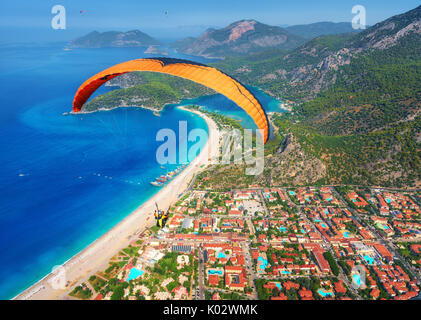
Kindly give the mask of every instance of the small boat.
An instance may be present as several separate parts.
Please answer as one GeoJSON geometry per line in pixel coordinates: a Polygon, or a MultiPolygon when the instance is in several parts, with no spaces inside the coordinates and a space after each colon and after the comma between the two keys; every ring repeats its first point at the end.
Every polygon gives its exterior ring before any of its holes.
{"type": "MultiPolygon", "coordinates": [[[[187,165],[185,164],[177,168],[173,171],[169,172],[165,175],[162,175],[156,178],[154,182],[149,183],[155,186],[163,186],[164,184],[172,179],[184,169],[187,165]]],[[[165,169],[164,165],[160,167],[163,169],[165,169]]]]}

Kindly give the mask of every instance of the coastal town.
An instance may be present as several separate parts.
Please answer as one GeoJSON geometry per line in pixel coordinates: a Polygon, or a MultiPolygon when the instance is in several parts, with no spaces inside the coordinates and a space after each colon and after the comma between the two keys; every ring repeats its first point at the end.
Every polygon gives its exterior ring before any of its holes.
{"type": "Polygon", "coordinates": [[[170,209],[171,216],[163,229],[154,226],[137,231],[129,246],[117,253],[109,262],[108,268],[90,275],[82,281],[68,284],[68,299],[114,300],[126,299],[131,300],[408,300],[419,296],[421,285],[421,210],[419,193],[376,188],[339,186],[265,189],[255,185],[248,189],[222,192],[194,189],[187,191],[170,209]]]}

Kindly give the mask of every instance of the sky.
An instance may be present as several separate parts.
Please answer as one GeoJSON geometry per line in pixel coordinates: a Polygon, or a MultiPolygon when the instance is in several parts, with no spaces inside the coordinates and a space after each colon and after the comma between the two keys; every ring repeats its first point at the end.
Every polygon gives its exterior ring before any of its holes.
{"type": "Polygon", "coordinates": [[[397,14],[405,12],[420,5],[420,0],[402,0],[398,1],[380,0],[275,0],[158,0],[57,0],[0,0],[0,42],[14,38],[18,41],[23,39],[35,41],[39,39],[55,41],[68,40],[94,30],[103,31],[111,30],[124,31],[139,29],[157,38],[179,38],[187,36],[196,36],[209,27],[224,27],[235,21],[246,19],[255,19],[263,23],[280,26],[312,23],[321,21],[344,22],[351,22],[353,16],[352,9],[356,4],[365,6],[367,13],[367,24],[372,25],[397,14]],[[52,30],[51,23],[53,16],[51,12],[52,7],[57,4],[62,5],[66,8],[66,30],[52,30]]]}

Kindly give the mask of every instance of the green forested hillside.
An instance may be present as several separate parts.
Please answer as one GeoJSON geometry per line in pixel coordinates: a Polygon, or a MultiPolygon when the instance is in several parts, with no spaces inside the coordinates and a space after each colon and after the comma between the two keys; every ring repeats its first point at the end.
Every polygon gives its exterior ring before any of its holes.
{"type": "Polygon", "coordinates": [[[94,111],[100,109],[109,109],[121,106],[142,106],[159,111],[167,104],[172,103],[176,103],[185,98],[192,98],[214,93],[213,91],[205,87],[187,80],[180,78],[163,74],[144,72],[140,73],[132,73],[124,77],[117,78],[113,80],[112,84],[124,88],[114,90],[93,99],[84,105],[83,111],[94,111]]]}
{"type": "Polygon", "coordinates": [[[280,99],[292,99],[298,102],[291,115],[273,115],[272,119],[278,138],[270,143],[265,163],[265,173],[251,180],[240,178],[245,172],[240,168],[219,169],[212,176],[212,181],[217,181],[219,176],[227,176],[229,169],[239,177],[231,177],[233,181],[247,181],[265,185],[312,184],[353,184],[408,187],[421,187],[421,31],[421,6],[409,12],[386,20],[359,34],[319,37],[291,52],[270,51],[242,59],[231,58],[219,63],[220,67],[232,72],[244,82],[259,86],[280,99]]]}
{"type": "MultiPolygon", "coordinates": [[[[260,87],[270,94],[283,100],[288,99],[296,101],[291,114],[271,115],[275,138],[267,144],[264,174],[256,177],[246,177],[242,166],[221,166],[208,175],[210,185],[224,181],[226,187],[240,187],[253,183],[269,185],[353,184],[408,187],[421,187],[421,31],[421,6],[407,13],[390,18],[358,34],[329,35],[317,38],[292,51],[274,49],[243,57],[227,58],[213,65],[248,85],[260,87]],[[231,180],[232,186],[226,185],[231,180]]],[[[144,105],[158,110],[166,103],[210,93],[208,89],[185,80],[158,74],[141,73],[124,79],[120,77],[118,85],[128,88],[115,91],[92,100],[85,108],[92,110],[101,107],[114,107],[120,105],[144,105]]]]}
{"type": "Polygon", "coordinates": [[[421,36],[414,35],[402,40],[400,44],[386,51],[376,51],[352,60],[350,64],[342,67],[336,74],[337,78],[336,83],[313,100],[302,104],[296,109],[297,113],[321,132],[330,135],[340,135],[358,132],[368,132],[381,129],[396,122],[413,120],[419,112],[421,105],[421,36]]]}
{"type": "Polygon", "coordinates": [[[322,134],[314,129],[310,124],[294,123],[281,118],[276,118],[275,123],[281,128],[284,133],[291,133],[296,137],[301,146],[307,154],[322,160],[326,165],[327,169],[326,176],[318,182],[324,184],[334,183],[339,184],[361,184],[402,187],[415,185],[421,178],[421,163],[420,144],[416,140],[417,134],[419,137],[421,126],[421,118],[418,117],[413,121],[393,125],[386,129],[371,132],[350,134],[341,136],[334,136],[322,134]]]}

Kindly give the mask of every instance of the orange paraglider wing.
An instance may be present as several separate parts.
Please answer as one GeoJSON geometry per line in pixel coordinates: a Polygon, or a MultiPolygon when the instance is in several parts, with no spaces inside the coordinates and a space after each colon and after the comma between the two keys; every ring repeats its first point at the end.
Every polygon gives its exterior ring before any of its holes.
{"type": "Polygon", "coordinates": [[[79,88],[74,98],[73,105],[73,111],[78,113],[89,98],[101,85],[114,78],[123,74],[136,71],[143,71],[163,73],[184,78],[208,87],[225,96],[247,112],[254,121],[259,129],[263,130],[263,140],[265,144],[269,136],[269,125],[267,116],[258,99],[243,85],[238,81],[215,68],[191,61],[169,58],[144,58],[125,62],[111,67],[95,75],[83,83],[79,88]]]}

